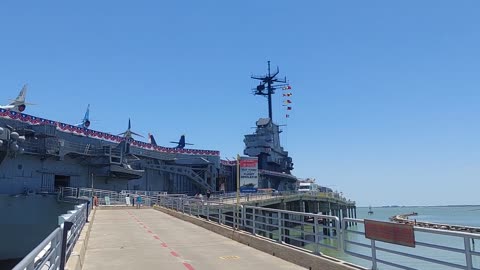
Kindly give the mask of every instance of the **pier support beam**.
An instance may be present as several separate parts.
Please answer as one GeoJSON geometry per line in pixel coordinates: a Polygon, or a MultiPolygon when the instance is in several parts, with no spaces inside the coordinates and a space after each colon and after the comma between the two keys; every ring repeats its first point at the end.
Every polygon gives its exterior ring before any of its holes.
{"type": "MultiPolygon", "coordinates": [[[[349,211],[350,209],[349,214],[350,214],[349,217],[352,218],[353,218],[354,214],[353,216],[353,207],[350,207],[349,211]]],[[[354,223],[352,222],[350,222],[350,225],[354,225],[354,223]]]]}
{"type": "Polygon", "coordinates": [[[299,201],[300,205],[300,212],[305,213],[305,201],[303,200],[301,200],[299,201]]]}
{"type": "MultiPolygon", "coordinates": [[[[342,207],[342,219],[346,218],[347,216],[348,218],[348,210],[345,206],[343,209],[342,207]]],[[[345,229],[349,226],[348,221],[345,225],[345,229]]]]}

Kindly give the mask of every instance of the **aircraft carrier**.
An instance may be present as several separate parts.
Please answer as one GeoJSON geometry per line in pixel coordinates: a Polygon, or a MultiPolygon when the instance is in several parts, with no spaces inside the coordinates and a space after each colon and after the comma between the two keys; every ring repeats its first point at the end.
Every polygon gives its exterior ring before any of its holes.
{"type": "MultiPolygon", "coordinates": [[[[135,140],[129,119],[127,131],[120,136],[90,129],[88,109],[82,124],[78,125],[68,124],[22,113],[26,107],[25,97],[26,88],[19,94],[19,102],[6,109],[0,109],[0,194],[19,194],[52,193],[61,186],[78,187],[91,187],[118,191],[123,190],[146,190],[193,194],[207,190],[228,192],[236,190],[235,183],[235,161],[220,160],[220,151],[214,150],[186,149],[185,136],[181,137],[177,147],[165,147],[157,145],[151,134],[149,143],[135,140]]],[[[251,77],[260,81],[253,94],[268,97],[269,117],[259,119],[256,123],[256,132],[244,136],[245,147],[244,154],[251,157],[258,157],[259,175],[258,188],[273,188],[279,190],[291,190],[295,188],[296,177],[290,174],[293,167],[292,160],[280,144],[280,127],[272,121],[272,103],[271,98],[276,88],[286,84],[286,80],[277,79],[278,71],[271,75],[269,62],[268,75],[251,77]]]]}
{"type": "MultiPolygon", "coordinates": [[[[56,226],[57,216],[64,212],[69,206],[56,201],[55,192],[61,187],[83,187],[116,191],[127,190],[157,191],[177,194],[181,193],[191,195],[209,190],[213,192],[236,192],[236,161],[221,160],[219,150],[187,149],[184,135],[179,139],[177,147],[166,147],[157,145],[153,136],[149,134],[149,143],[133,139],[136,133],[131,130],[131,124],[129,119],[127,129],[120,136],[90,129],[89,107],[81,124],[73,125],[43,118],[24,113],[28,104],[25,100],[27,90],[25,86],[13,103],[0,107],[0,214],[5,217],[0,223],[0,238],[11,244],[0,248],[0,268],[5,260],[15,261],[24,256],[56,226]],[[26,239],[20,243],[16,239],[26,239]]],[[[277,86],[277,72],[272,75],[269,70],[266,76],[253,78],[262,80],[253,94],[269,97],[269,118],[260,118],[256,123],[256,131],[252,134],[245,135],[245,146],[244,155],[258,158],[259,177],[257,187],[281,190],[294,190],[297,178],[290,173],[293,168],[292,160],[280,145],[280,127],[272,121],[271,106],[271,98],[277,86]]]]}

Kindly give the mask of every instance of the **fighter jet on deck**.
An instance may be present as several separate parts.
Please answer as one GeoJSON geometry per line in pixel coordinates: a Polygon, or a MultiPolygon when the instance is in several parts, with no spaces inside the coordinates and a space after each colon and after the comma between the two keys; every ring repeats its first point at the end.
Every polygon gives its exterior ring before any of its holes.
{"type": "Polygon", "coordinates": [[[1,106],[0,104],[0,109],[4,109],[18,112],[22,112],[25,111],[26,107],[26,105],[34,105],[30,103],[26,103],[25,101],[27,90],[27,85],[24,85],[19,94],[15,100],[11,100],[13,101],[7,105],[1,106]]]}

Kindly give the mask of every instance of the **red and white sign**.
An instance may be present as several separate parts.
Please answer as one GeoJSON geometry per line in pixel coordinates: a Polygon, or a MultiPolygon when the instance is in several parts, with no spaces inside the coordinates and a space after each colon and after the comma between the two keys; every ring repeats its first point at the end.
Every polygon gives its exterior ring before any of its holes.
{"type": "Polygon", "coordinates": [[[240,184],[241,188],[243,186],[258,187],[258,158],[256,157],[241,157],[240,162],[240,184]]]}

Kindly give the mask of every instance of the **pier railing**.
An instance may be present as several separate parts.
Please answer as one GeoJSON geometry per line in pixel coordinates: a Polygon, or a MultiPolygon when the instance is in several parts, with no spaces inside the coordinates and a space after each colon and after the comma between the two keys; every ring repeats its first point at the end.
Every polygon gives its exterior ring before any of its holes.
{"type": "MultiPolygon", "coordinates": [[[[480,252],[474,250],[476,240],[480,243],[480,234],[469,233],[417,227],[413,227],[414,239],[415,248],[391,244],[366,238],[364,227],[365,221],[360,219],[344,218],[343,242],[343,248],[344,252],[350,255],[369,261],[373,270],[382,269],[404,269],[408,270],[421,269],[453,269],[480,270],[480,252]],[[352,226],[348,227],[347,223],[356,223],[360,224],[357,226],[352,226]]],[[[398,232],[397,237],[402,237],[398,232]]]]}
{"type": "Polygon", "coordinates": [[[158,196],[166,195],[165,192],[155,191],[124,190],[120,192],[106,190],[87,188],[62,187],[58,191],[58,195],[60,200],[68,201],[85,200],[90,200],[95,197],[97,198],[97,205],[127,205],[126,197],[128,193],[129,196],[138,196],[142,197],[142,204],[149,205],[152,203],[150,201],[158,196]]]}
{"type": "Polygon", "coordinates": [[[215,201],[207,201],[199,199],[183,198],[178,198],[167,196],[159,196],[156,204],[182,213],[195,216],[219,223],[219,224],[246,231],[256,236],[263,237],[279,243],[289,245],[307,250],[318,255],[321,247],[338,250],[341,250],[341,242],[340,223],[338,217],[310,213],[306,213],[251,206],[245,206],[233,204],[228,204],[215,201]]]}
{"type": "Polygon", "coordinates": [[[71,253],[83,227],[88,220],[88,213],[89,203],[83,203],[83,204],[75,206],[75,210],[68,211],[68,213],[60,216],[59,219],[59,226],[36,247],[15,266],[12,270],[18,270],[57,269],[64,270],[66,262],[71,253]]]}
{"type": "MultiPolygon", "coordinates": [[[[348,200],[339,193],[333,192],[309,191],[306,192],[302,191],[285,191],[279,192],[275,191],[260,191],[255,193],[242,193],[239,195],[241,202],[258,200],[269,199],[277,197],[298,196],[305,196],[309,197],[331,199],[340,202],[354,205],[355,201],[348,200]]],[[[236,192],[230,192],[228,193],[217,193],[212,195],[211,199],[223,202],[236,202],[236,192]]]]}

